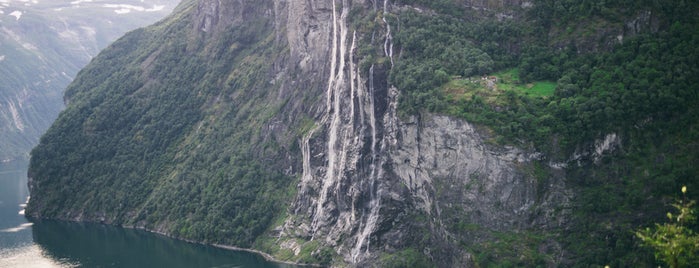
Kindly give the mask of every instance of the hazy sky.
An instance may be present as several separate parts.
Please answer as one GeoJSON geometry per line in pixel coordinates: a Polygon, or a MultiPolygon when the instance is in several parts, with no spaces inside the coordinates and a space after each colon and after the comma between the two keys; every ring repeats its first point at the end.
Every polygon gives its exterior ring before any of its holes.
{"type": "Polygon", "coordinates": [[[5,16],[12,16],[15,20],[19,20],[24,13],[32,9],[50,9],[56,11],[62,11],[73,10],[83,8],[101,8],[113,10],[114,14],[126,14],[138,12],[149,12],[168,11],[173,9],[180,0],[71,0],[0,0],[0,21],[8,18],[5,16]]]}

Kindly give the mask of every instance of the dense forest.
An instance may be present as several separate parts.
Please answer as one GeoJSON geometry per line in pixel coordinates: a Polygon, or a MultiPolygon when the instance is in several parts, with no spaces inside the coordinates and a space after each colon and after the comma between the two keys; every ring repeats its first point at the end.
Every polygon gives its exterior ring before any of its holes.
{"type": "MultiPolygon", "coordinates": [[[[699,123],[699,25],[697,20],[698,4],[690,1],[537,1],[524,17],[529,25],[493,19],[474,23],[459,16],[465,12],[456,1],[403,1],[442,11],[442,17],[413,11],[402,13],[396,18],[403,27],[397,37],[404,56],[392,71],[391,82],[405,91],[400,103],[403,113],[410,114],[424,112],[445,113],[487,126],[499,135],[496,143],[529,146],[546,153],[548,160],[573,163],[568,169],[571,183],[577,191],[573,229],[562,232],[571,250],[575,253],[574,266],[586,267],[591,264],[610,264],[615,267],[648,265],[651,254],[639,245],[631,233],[633,229],[664,221],[671,200],[677,197],[681,185],[697,188],[699,123]],[[611,132],[624,137],[621,150],[597,163],[589,159],[581,161],[570,158],[585,146],[611,132]],[[625,24],[639,14],[653,15],[645,28],[609,43],[594,32],[625,24]],[[482,77],[495,75],[498,81],[489,86],[482,82],[482,77]]],[[[501,263],[502,258],[487,255],[480,263],[501,263]]]]}
{"type": "MultiPolygon", "coordinates": [[[[235,38],[237,44],[230,47],[227,39],[208,47],[215,50],[218,60],[195,54],[185,57],[181,54],[204,48],[204,44],[190,44],[176,35],[185,31],[189,17],[168,20],[149,29],[137,29],[113,44],[98,57],[99,65],[93,64],[82,70],[73,84],[66,90],[65,98],[72,108],[64,111],[52,128],[41,139],[41,145],[32,152],[30,177],[48,176],[52,178],[35,186],[53,189],[50,195],[41,196],[53,206],[43,208],[42,218],[77,217],[73,215],[60,215],[61,211],[74,211],[82,209],[100,212],[89,216],[114,224],[142,227],[145,222],[170,225],[171,235],[201,241],[232,244],[248,247],[282,209],[281,200],[287,196],[288,181],[280,180],[282,176],[264,168],[247,154],[255,150],[248,147],[251,128],[233,128],[237,125],[253,126],[252,117],[234,117],[237,111],[255,109],[273,109],[273,107],[245,107],[231,103],[224,106],[213,105],[208,109],[224,111],[204,119],[200,109],[206,103],[205,93],[219,87],[203,80],[225,77],[232,67],[244,60],[254,70],[256,59],[247,55],[254,47],[248,46],[266,37],[264,33],[269,29],[265,21],[260,21],[258,29],[238,29],[227,34],[229,38],[235,38]],[[149,54],[159,49],[158,60],[146,68],[147,77],[138,80],[145,66],[132,62],[148,62],[149,54]],[[200,121],[226,121],[225,128],[217,129],[208,123],[194,124],[200,121]],[[195,150],[183,155],[181,146],[196,146],[195,150]],[[162,29],[170,34],[153,38],[153,33],[162,29]],[[189,137],[181,136],[195,128],[202,130],[189,137]],[[122,212],[123,207],[139,207],[139,211],[122,212]],[[84,199],[76,200],[65,192],[72,192],[84,199]],[[235,177],[237,183],[227,183],[235,177]]],[[[263,80],[255,77],[261,75],[238,68],[224,84],[226,89],[249,88],[263,80]]],[[[157,225],[147,225],[148,229],[157,229],[157,225]]],[[[271,50],[265,42],[261,47],[271,50]]]]}
{"type": "MultiPolygon", "coordinates": [[[[361,41],[356,51],[363,71],[385,70],[388,83],[399,90],[398,116],[403,119],[431,114],[445,115],[471,122],[490,134],[492,146],[515,146],[543,154],[530,169],[543,189],[550,180],[563,178],[574,193],[566,225],[554,231],[490,232],[491,242],[479,244],[456,238],[458,244],[474,255],[473,262],[481,267],[531,267],[555,264],[570,267],[653,267],[661,264],[633,233],[664,220],[682,185],[689,189],[686,198],[699,200],[699,3],[692,1],[566,1],[538,0],[512,8],[495,2],[476,7],[470,1],[444,0],[395,0],[393,13],[355,7],[348,14],[352,29],[361,41]],[[375,38],[387,23],[393,26],[396,57],[389,59],[375,38]],[[611,154],[594,155],[595,147],[610,136],[618,144],[611,154]],[[541,245],[548,239],[560,241],[564,256],[555,256],[541,245]]],[[[269,236],[292,212],[287,206],[296,194],[302,137],[312,137],[316,127],[312,113],[284,113],[292,108],[312,109],[322,99],[309,89],[322,87],[322,79],[309,79],[288,96],[275,91],[285,83],[274,79],[290,48],[279,43],[274,20],[264,16],[224,30],[214,39],[210,33],[187,32],[195,22],[196,1],[185,1],[171,17],[153,26],[131,32],[98,56],[67,89],[65,97],[69,105],[32,153],[30,172],[34,189],[53,189],[28,207],[28,216],[95,221],[162,231],[179,238],[262,249],[284,260],[328,264],[339,258],[316,241],[308,242],[297,254],[277,249],[269,236]],[[283,118],[289,125],[275,129],[269,126],[283,118]]],[[[409,248],[379,258],[386,267],[430,266],[435,262],[418,249],[409,248]]],[[[445,228],[455,234],[474,231],[475,226],[456,221],[445,228]]],[[[292,82],[305,81],[291,73],[292,82]]]]}

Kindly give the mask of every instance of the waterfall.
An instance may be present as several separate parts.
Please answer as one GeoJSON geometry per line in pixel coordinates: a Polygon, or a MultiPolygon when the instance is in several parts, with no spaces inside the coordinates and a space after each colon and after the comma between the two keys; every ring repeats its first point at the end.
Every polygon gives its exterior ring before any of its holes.
{"type": "Polygon", "coordinates": [[[331,186],[339,187],[337,180],[342,174],[346,160],[347,132],[341,130],[342,116],[341,105],[343,92],[345,88],[345,79],[346,67],[345,56],[347,52],[346,42],[347,38],[347,29],[346,21],[349,11],[347,0],[344,0],[339,22],[336,15],[337,11],[335,1],[333,1],[333,39],[331,61],[331,70],[327,92],[328,110],[327,116],[330,116],[330,127],[328,131],[328,149],[327,153],[328,163],[325,179],[323,180],[320,193],[316,207],[314,219],[312,224],[314,231],[318,230],[320,224],[319,220],[325,220],[325,205],[329,192],[331,186]],[[338,143],[338,138],[341,138],[341,143],[338,143]],[[339,58],[339,64],[335,63],[339,58]]]}
{"type": "Polygon", "coordinates": [[[389,57],[392,66],[394,65],[393,56],[393,45],[392,40],[391,27],[389,23],[387,21],[385,17],[388,12],[388,0],[384,0],[384,5],[382,19],[386,26],[386,32],[384,46],[384,52],[387,57],[389,57]]]}
{"type": "MultiPolygon", "coordinates": [[[[365,129],[364,125],[365,119],[365,101],[364,103],[365,97],[365,93],[363,89],[363,80],[361,76],[361,71],[359,67],[354,62],[352,59],[350,67],[355,75],[357,87],[353,89],[356,90],[356,101],[358,106],[359,114],[358,112],[360,125],[361,127],[359,137],[364,137],[364,133],[365,129]]],[[[351,49],[351,55],[354,55],[355,49],[356,51],[356,46],[353,39],[352,51],[351,49]]],[[[356,31],[355,34],[356,37],[356,31]]]]}
{"type": "MultiPolygon", "coordinates": [[[[342,7],[338,7],[338,1],[332,1],[332,10],[330,32],[330,69],[326,91],[326,109],[314,128],[303,137],[300,144],[303,161],[301,182],[302,188],[300,195],[316,192],[316,199],[302,198],[298,199],[297,210],[307,209],[310,219],[309,233],[312,240],[321,237],[331,244],[346,243],[340,250],[347,250],[347,260],[356,263],[361,261],[364,253],[369,252],[371,237],[378,227],[381,202],[380,180],[383,175],[380,152],[384,146],[380,128],[384,115],[377,119],[374,76],[375,66],[371,64],[367,77],[363,78],[361,67],[356,56],[358,44],[361,40],[356,31],[351,31],[347,21],[350,9],[349,0],[341,0],[342,7]],[[312,155],[315,141],[324,141],[325,151],[312,155]],[[323,164],[315,167],[312,163],[315,157],[324,158],[323,164]],[[325,139],[320,138],[321,132],[325,139]],[[344,235],[351,235],[351,239],[344,235]]],[[[387,57],[392,57],[393,47],[390,27],[385,19],[387,30],[383,46],[387,57]]],[[[384,14],[388,11],[388,3],[384,3],[384,14]]]]}
{"type": "MultiPolygon", "coordinates": [[[[370,172],[368,180],[369,186],[368,190],[370,197],[368,204],[363,210],[362,220],[357,237],[355,245],[352,251],[352,261],[357,262],[363,247],[368,253],[370,244],[370,236],[375,229],[378,219],[380,207],[380,195],[378,194],[377,181],[381,174],[377,174],[377,154],[376,150],[377,144],[377,130],[374,100],[374,84],[373,77],[374,65],[372,65],[369,70],[368,92],[364,92],[361,96],[367,96],[360,102],[366,102],[368,106],[369,121],[371,132],[370,157],[371,155],[370,172]],[[366,211],[368,207],[368,212],[366,211]]],[[[361,111],[363,115],[364,110],[361,111]]],[[[365,89],[361,87],[359,89],[365,89]]]]}
{"type": "Polygon", "coordinates": [[[321,190],[317,202],[312,224],[314,235],[318,228],[319,223],[324,217],[324,209],[323,204],[326,202],[328,189],[331,183],[329,180],[333,179],[334,174],[335,156],[335,145],[337,137],[337,127],[339,116],[339,97],[337,93],[338,90],[336,86],[337,73],[338,43],[338,22],[336,14],[336,4],[334,0],[332,2],[332,47],[330,59],[331,59],[331,66],[326,95],[327,98],[326,103],[327,113],[323,120],[323,125],[328,121],[328,116],[332,116],[331,125],[328,140],[328,150],[327,154],[328,160],[328,167],[326,173],[326,178],[322,183],[321,190]]]}
{"type": "Polygon", "coordinates": [[[332,7],[332,45],[331,54],[330,61],[331,59],[330,68],[330,74],[328,80],[328,84],[326,94],[326,102],[327,114],[330,114],[332,112],[331,107],[333,95],[332,92],[336,76],[335,75],[336,70],[337,50],[337,29],[336,6],[335,1],[333,0],[332,7]]]}
{"type": "Polygon", "coordinates": [[[302,176],[301,181],[302,185],[307,185],[312,179],[312,173],[310,161],[311,154],[310,153],[310,147],[309,142],[311,138],[314,134],[317,128],[313,127],[315,128],[311,130],[303,138],[301,147],[302,149],[302,158],[303,162],[302,171],[302,176]]]}
{"type": "MultiPolygon", "coordinates": [[[[371,141],[370,150],[371,156],[369,180],[368,179],[369,187],[368,192],[370,196],[368,204],[363,210],[362,221],[357,235],[357,239],[354,247],[352,251],[352,262],[357,262],[362,251],[368,252],[370,248],[370,236],[374,231],[378,222],[380,207],[380,196],[378,186],[378,179],[382,177],[382,171],[379,167],[377,175],[377,166],[381,167],[377,160],[377,154],[376,150],[378,141],[377,134],[377,124],[375,112],[375,105],[374,98],[375,94],[374,79],[374,65],[372,65],[369,70],[368,85],[368,92],[359,94],[362,96],[366,96],[364,100],[359,103],[366,102],[368,105],[367,111],[369,116],[369,122],[371,133],[371,141]]],[[[382,21],[386,24],[386,32],[384,44],[384,52],[391,62],[391,66],[394,66],[393,57],[393,45],[392,41],[391,28],[385,17],[388,12],[388,0],[384,1],[382,21]]]]}
{"type": "MultiPolygon", "coordinates": [[[[355,107],[354,103],[358,93],[357,87],[361,82],[359,74],[359,71],[355,71],[354,55],[356,48],[356,31],[353,31],[352,41],[351,43],[349,55],[350,57],[349,67],[350,71],[350,116],[351,114],[350,121],[350,125],[354,126],[355,111],[355,107]]],[[[360,119],[360,122],[363,122],[363,119],[360,119]]],[[[359,108],[361,112],[361,106],[359,108]]],[[[361,102],[359,102],[360,106],[361,102]]]]}

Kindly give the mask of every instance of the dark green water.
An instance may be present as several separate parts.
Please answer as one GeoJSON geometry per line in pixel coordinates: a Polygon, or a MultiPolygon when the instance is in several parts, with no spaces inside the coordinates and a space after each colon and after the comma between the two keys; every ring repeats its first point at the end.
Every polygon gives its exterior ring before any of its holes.
{"type": "Polygon", "coordinates": [[[159,235],[142,231],[95,224],[87,224],[47,221],[28,223],[20,212],[28,194],[26,183],[26,162],[18,163],[0,163],[0,267],[174,267],[287,267],[295,267],[266,261],[260,255],[245,252],[231,251],[172,239],[159,235]]]}

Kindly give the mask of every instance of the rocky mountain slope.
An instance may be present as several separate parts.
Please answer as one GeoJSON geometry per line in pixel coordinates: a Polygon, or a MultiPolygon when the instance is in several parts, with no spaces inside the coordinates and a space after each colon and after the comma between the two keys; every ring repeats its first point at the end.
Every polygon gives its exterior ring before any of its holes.
{"type": "Polygon", "coordinates": [[[649,5],[613,1],[609,3],[538,1],[277,1],[234,1],[194,0],[182,2],[170,17],[150,27],[131,32],[114,43],[79,73],[64,95],[68,105],[32,153],[29,175],[32,197],[27,209],[29,217],[98,222],[152,230],[179,238],[262,250],[281,260],[337,266],[429,267],[598,265],[615,263],[654,264],[647,251],[633,241],[629,231],[663,217],[663,203],[678,183],[693,187],[697,156],[691,150],[696,133],[696,43],[696,4],[680,3],[649,5]]]}
{"type": "Polygon", "coordinates": [[[173,9],[178,1],[53,1],[47,2],[25,1],[0,1],[0,64],[0,161],[8,161],[18,158],[26,158],[28,152],[37,143],[40,136],[50,125],[63,107],[62,93],[65,88],[81,68],[94,56],[111,42],[129,30],[149,24],[163,17],[173,9]]]}

